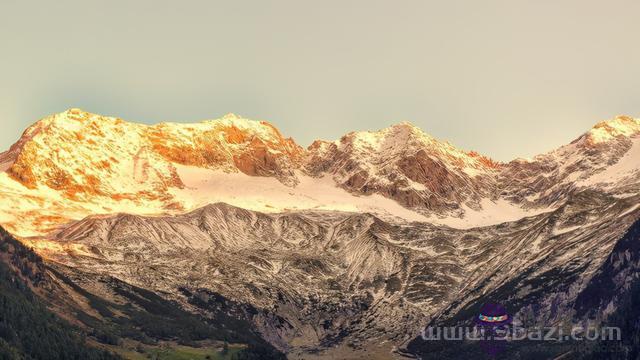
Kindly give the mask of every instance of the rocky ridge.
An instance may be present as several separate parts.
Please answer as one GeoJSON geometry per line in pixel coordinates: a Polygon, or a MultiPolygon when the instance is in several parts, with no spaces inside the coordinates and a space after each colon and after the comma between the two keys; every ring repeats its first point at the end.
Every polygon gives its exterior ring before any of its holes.
{"type": "Polygon", "coordinates": [[[518,159],[507,163],[499,163],[477,153],[460,150],[448,143],[437,140],[408,123],[401,123],[376,132],[352,132],[333,142],[317,141],[305,150],[268,123],[243,119],[234,115],[194,124],[161,123],[150,127],[72,109],[43,119],[27,129],[21,139],[5,153],[0,154],[0,192],[5,199],[0,208],[5,220],[1,224],[20,236],[43,235],[63,224],[89,215],[122,212],[138,214],[179,214],[210,203],[222,201],[258,211],[279,211],[314,209],[370,211],[382,216],[386,213],[408,220],[422,219],[449,225],[470,227],[513,219],[491,218],[493,213],[514,213],[514,217],[529,215],[559,206],[576,189],[608,186],[613,191],[633,191],[637,186],[640,120],[622,116],[598,124],[570,144],[529,160],[518,159]],[[257,187],[283,195],[277,199],[268,195],[261,199],[247,198],[247,187],[257,187]],[[222,187],[212,188],[207,185],[214,177],[222,187]],[[226,183],[247,184],[231,189],[226,183]],[[487,220],[465,221],[489,215],[487,220]],[[383,204],[376,196],[390,199],[383,204]]]}

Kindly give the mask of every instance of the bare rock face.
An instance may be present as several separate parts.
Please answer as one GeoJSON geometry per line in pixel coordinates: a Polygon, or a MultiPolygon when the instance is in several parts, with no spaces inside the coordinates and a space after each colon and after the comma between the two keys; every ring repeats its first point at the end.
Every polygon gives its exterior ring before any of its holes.
{"type": "Polygon", "coordinates": [[[492,193],[492,177],[502,166],[474,152],[467,152],[457,149],[448,143],[440,142],[407,123],[402,123],[377,132],[350,133],[334,143],[316,142],[310,147],[307,156],[307,171],[313,175],[329,174],[342,186],[349,190],[365,194],[377,193],[393,199],[410,208],[432,211],[456,209],[461,205],[467,203],[472,207],[477,207],[479,199],[492,193]]]}
{"type": "Polygon", "coordinates": [[[219,168],[231,171],[239,171],[252,176],[270,176],[275,177],[284,182],[291,184],[296,182],[293,170],[298,167],[304,150],[292,140],[283,138],[279,131],[269,123],[245,120],[231,114],[220,120],[210,121],[190,126],[179,126],[175,124],[161,124],[149,130],[148,137],[155,151],[168,161],[191,166],[215,169],[219,168]]]}

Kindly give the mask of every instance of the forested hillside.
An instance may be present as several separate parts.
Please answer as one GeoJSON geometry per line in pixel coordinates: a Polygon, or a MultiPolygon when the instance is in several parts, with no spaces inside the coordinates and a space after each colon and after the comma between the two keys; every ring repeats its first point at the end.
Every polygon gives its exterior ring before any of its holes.
{"type": "Polygon", "coordinates": [[[118,359],[119,357],[104,351],[92,348],[86,345],[84,334],[80,331],[58,317],[48,309],[32,291],[29,286],[30,280],[36,283],[41,280],[41,259],[31,251],[9,236],[4,230],[0,229],[0,267],[0,359],[41,359],[45,360],[66,359],[118,359]]]}

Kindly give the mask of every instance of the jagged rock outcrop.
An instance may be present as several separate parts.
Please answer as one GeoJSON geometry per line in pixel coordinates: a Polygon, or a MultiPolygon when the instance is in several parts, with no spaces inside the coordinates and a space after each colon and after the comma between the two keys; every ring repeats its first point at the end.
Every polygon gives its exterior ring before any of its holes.
{"type": "Polygon", "coordinates": [[[463,203],[478,209],[480,199],[492,195],[493,177],[502,165],[474,152],[466,152],[458,149],[449,144],[435,139],[408,123],[402,123],[377,132],[359,132],[349,133],[334,143],[318,141],[310,146],[307,163],[307,171],[316,175],[330,174],[339,185],[356,192],[365,194],[378,193],[393,199],[408,207],[435,211],[459,209],[463,203]]]}

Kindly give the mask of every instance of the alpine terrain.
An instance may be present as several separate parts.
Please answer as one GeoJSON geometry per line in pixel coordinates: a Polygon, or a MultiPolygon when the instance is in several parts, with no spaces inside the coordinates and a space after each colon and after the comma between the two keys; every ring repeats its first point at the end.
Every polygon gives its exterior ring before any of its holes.
{"type": "MultiPolygon", "coordinates": [[[[503,163],[474,152],[461,150],[405,122],[377,131],[352,132],[335,141],[318,140],[305,149],[270,124],[233,115],[193,124],[165,123],[149,126],[72,109],[37,121],[0,157],[0,258],[3,287],[18,281],[30,304],[62,324],[70,351],[94,357],[159,358],[169,353],[188,353],[193,358],[284,359],[393,359],[400,358],[467,359],[485,356],[475,342],[426,342],[420,335],[426,326],[457,326],[471,323],[486,302],[499,302],[525,326],[622,326],[624,350],[605,358],[637,359],[640,344],[640,311],[640,120],[622,115],[599,123],[566,145],[536,157],[503,163]],[[625,320],[628,314],[637,314],[633,324],[625,320]]],[[[523,342],[509,345],[502,358],[601,358],[595,349],[523,342]]],[[[17,332],[3,331],[7,317],[0,312],[0,354],[12,352],[14,358],[43,358],[26,354],[17,332]]]]}

